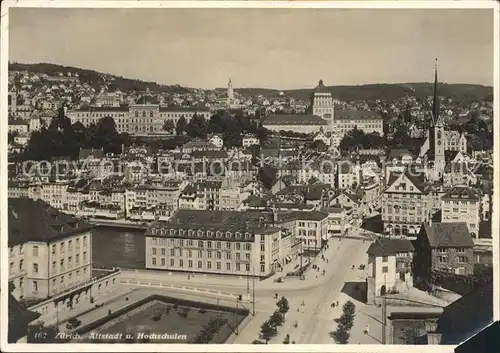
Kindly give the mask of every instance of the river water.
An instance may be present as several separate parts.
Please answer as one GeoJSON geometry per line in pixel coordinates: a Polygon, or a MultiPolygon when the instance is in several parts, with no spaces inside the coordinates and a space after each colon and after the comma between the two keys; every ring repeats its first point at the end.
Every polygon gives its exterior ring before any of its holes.
{"type": "Polygon", "coordinates": [[[144,230],[132,230],[116,228],[102,227],[97,227],[92,232],[92,238],[93,264],[94,268],[111,268],[114,266],[124,268],[145,269],[145,241],[144,230]]]}

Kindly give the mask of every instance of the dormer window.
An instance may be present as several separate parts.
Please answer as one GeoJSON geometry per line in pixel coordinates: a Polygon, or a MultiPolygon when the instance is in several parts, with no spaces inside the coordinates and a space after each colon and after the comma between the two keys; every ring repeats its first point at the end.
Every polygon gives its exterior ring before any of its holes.
{"type": "Polygon", "coordinates": [[[208,231],[207,234],[208,237],[212,237],[213,236],[213,232],[212,231],[208,231]]]}
{"type": "Polygon", "coordinates": [[[179,232],[179,236],[184,236],[185,232],[184,230],[180,229],[179,232]]]}
{"type": "Polygon", "coordinates": [[[241,233],[240,232],[236,232],[236,239],[241,239],[241,233]]]}
{"type": "Polygon", "coordinates": [[[251,234],[247,232],[245,234],[245,238],[246,240],[250,240],[251,236],[251,234]]]}
{"type": "Polygon", "coordinates": [[[188,230],[188,236],[192,236],[193,235],[193,231],[192,230],[188,230]]]}
{"type": "Polygon", "coordinates": [[[198,229],[197,235],[198,237],[202,237],[203,235],[203,231],[199,230],[198,229]]]}
{"type": "Polygon", "coordinates": [[[170,229],[170,234],[172,237],[175,233],[175,230],[174,229],[170,229]]]}
{"type": "Polygon", "coordinates": [[[230,232],[226,232],[225,235],[227,239],[231,238],[232,233],[230,232]]]}
{"type": "Polygon", "coordinates": [[[217,230],[216,235],[217,238],[221,238],[222,236],[222,232],[218,231],[217,230]]]}

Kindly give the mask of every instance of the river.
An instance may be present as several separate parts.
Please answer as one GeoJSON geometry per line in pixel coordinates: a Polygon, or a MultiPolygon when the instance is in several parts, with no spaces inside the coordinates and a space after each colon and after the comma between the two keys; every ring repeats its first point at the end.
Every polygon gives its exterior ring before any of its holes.
{"type": "Polygon", "coordinates": [[[145,238],[143,230],[133,230],[105,227],[97,227],[92,232],[92,238],[93,264],[94,268],[111,268],[115,266],[123,268],[145,269],[145,238]]]}

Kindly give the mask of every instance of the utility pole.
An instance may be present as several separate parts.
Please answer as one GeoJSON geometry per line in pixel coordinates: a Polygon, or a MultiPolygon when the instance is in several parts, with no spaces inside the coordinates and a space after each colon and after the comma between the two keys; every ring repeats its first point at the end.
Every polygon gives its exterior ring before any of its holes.
{"type": "Polygon", "coordinates": [[[252,270],[253,275],[252,278],[252,315],[255,316],[255,268],[253,265],[252,270]]]}
{"type": "Polygon", "coordinates": [[[387,290],[386,279],[386,275],[384,275],[384,283],[385,291],[382,300],[382,344],[386,344],[386,333],[387,317],[387,313],[386,296],[387,290]]]}

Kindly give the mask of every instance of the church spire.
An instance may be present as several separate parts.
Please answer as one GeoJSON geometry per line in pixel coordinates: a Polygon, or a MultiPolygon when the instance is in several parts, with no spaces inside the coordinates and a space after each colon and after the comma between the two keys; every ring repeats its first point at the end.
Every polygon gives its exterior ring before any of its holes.
{"type": "Polygon", "coordinates": [[[437,125],[439,120],[439,114],[440,108],[439,103],[439,99],[437,91],[438,80],[437,65],[437,57],[435,60],[435,76],[434,85],[433,98],[432,117],[433,121],[433,125],[437,125]]]}

